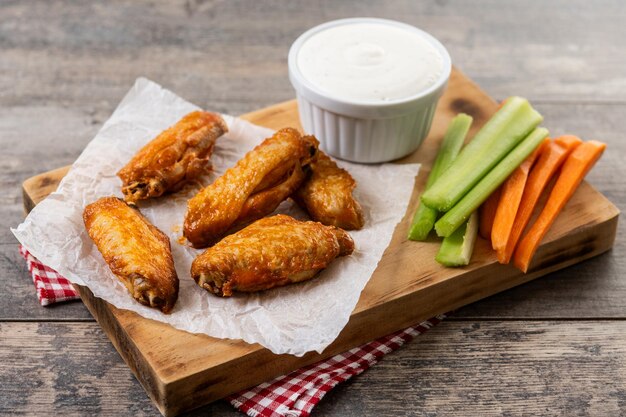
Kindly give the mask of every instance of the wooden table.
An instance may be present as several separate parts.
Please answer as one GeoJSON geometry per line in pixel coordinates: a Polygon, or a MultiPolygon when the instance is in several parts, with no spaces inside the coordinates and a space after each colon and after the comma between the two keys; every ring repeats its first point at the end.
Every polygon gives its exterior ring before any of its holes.
{"type": "MultiPolygon", "coordinates": [[[[353,16],[376,16],[403,20],[431,32],[447,46],[456,65],[498,100],[512,94],[527,96],[546,118],[545,124],[555,134],[570,132],[607,142],[610,148],[587,179],[622,210],[626,209],[626,117],[626,4],[619,1],[490,2],[486,1],[407,2],[375,1],[319,2],[304,1],[152,2],[120,1],[115,4],[79,6],[71,2],[0,2],[0,280],[4,296],[0,298],[0,414],[154,415],[158,413],[115,350],[80,301],[44,309],[38,305],[30,278],[8,228],[19,223],[23,215],[19,185],[25,178],[72,162],[100,127],[137,76],[147,76],[200,106],[236,115],[294,97],[287,77],[286,56],[290,43],[305,29],[330,19],[353,16]]],[[[374,368],[333,390],[314,411],[315,416],[480,415],[624,415],[626,411],[626,240],[621,226],[612,252],[459,310],[453,317],[385,359],[374,368]]],[[[195,415],[239,416],[222,401],[191,413],[195,415]]]]}

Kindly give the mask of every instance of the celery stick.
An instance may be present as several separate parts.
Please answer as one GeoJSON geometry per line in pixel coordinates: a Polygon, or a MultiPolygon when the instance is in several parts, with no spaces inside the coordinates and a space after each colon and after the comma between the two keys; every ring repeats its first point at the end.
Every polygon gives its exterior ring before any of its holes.
{"type": "Polygon", "coordinates": [[[428,207],[421,203],[419,203],[417,210],[416,210],[409,230],[408,237],[409,240],[418,241],[425,241],[433,227],[437,219],[438,211],[428,207]]]}
{"type": "MultiPolygon", "coordinates": [[[[444,137],[426,184],[425,189],[427,190],[435,181],[451,164],[458,154],[473,120],[471,116],[461,113],[454,117],[450,123],[444,137]]],[[[409,230],[408,239],[416,241],[424,241],[432,229],[436,220],[438,215],[437,211],[423,204],[419,204],[413,218],[411,226],[409,230]]]]}
{"type": "Polygon", "coordinates": [[[489,196],[494,191],[505,181],[508,177],[534,150],[548,135],[548,130],[544,128],[536,128],[475,186],[450,210],[436,222],[435,227],[437,234],[444,237],[450,236],[489,196]]]}
{"type": "Polygon", "coordinates": [[[477,235],[479,221],[478,220],[478,213],[476,210],[465,223],[449,236],[444,238],[439,251],[435,257],[436,261],[447,267],[455,267],[468,265],[470,261],[477,235]]]}
{"type": "Polygon", "coordinates": [[[428,206],[437,210],[444,212],[450,209],[467,193],[523,139],[542,121],[542,116],[532,108],[527,100],[519,97],[509,97],[505,103],[480,130],[471,141],[461,152],[453,163],[421,197],[421,201],[428,206]]]}

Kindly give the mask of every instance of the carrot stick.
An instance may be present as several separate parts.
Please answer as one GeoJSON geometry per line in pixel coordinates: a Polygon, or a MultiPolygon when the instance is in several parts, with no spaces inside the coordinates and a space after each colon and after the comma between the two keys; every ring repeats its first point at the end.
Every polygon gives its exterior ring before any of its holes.
{"type": "Polygon", "coordinates": [[[491,237],[492,247],[496,252],[500,263],[504,263],[504,256],[506,247],[523,194],[526,183],[531,169],[542,149],[550,143],[550,139],[545,139],[539,147],[529,155],[501,186],[501,193],[494,217],[493,221],[491,237]]]}
{"type": "Polygon", "coordinates": [[[496,211],[499,203],[501,192],[502,187],[498,187],[489,197],[479,208],[479,232],[480,236],[489,241],[491,240],[492,229],[496,211]]]}
{"type": "Polygon", "coordinates": [[[502,254],[498,254],[498,259],[500,263],[508,264],[513,254],[515,248],[532,215],[542,193],[552,177],[558,170],[569,155],[583,141],[577,137],[566,135],[557,138],[544,147],[538,159],[530,172],[524,191],[505,249],[502,254]]]}
{"type": "Polygon", "coordinates": [[[556,218],[584,178],[586,174],[600,157],[607,145],[597,141],[589,141],[581,144],[572,152],[565,162],[555,185],[543,210],[531,228],[521,241],[514,254],[514,265],[524,272],[527,272],[530,262],[540,243],[556,218]]]}

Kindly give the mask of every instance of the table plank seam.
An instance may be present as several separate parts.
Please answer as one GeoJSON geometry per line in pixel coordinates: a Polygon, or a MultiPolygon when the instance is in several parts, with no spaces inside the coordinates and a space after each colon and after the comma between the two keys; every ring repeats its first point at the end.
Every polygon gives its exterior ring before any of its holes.
{"type": "Polygon", "coordinates": [[[34,318],[25,319],[21,318],[0,318],[0,323],[63,323],[96,323],[96,319],[91,318],[38,318],[40,319],[34,318]]]}
{"type": "MultiPolygon", "coordinates": [[[[456,322],[475,322],[479,321],[486,322],[572,322],[613,322],[626,321],[626,317],[592,317],[588,316],[580,317],[459,317],[447,316],[445,321],[456,322]]],[[[94,323],[97,321],[92,318],[45,318],[33,319],[11,318],[0,318],[0,323],[77,323],[94,323]]]]}
{"type": "Polygon", "coordinates": [[[445,321],[464,322],[480,321],[489,322],[584,322],[591,321],[595,322],[606,321],[626,321],[626,317],[617,316],[611,317],[595,317],[591,316],[571,317],[522,317],[524,316],[516,317],[461,317],[447,316],[445,321]]]}
{"type": "MultiPolygon", "coordinates": [[[[613,100],[572,100],[567,98],[559,99],[549,99],[533,98],[529,98],[533,105],[539,104],[540,105],[568,105],[572,106],[579,105],[588,105],[611,106],[619,106],[626,105],[626,100],[619,99],[613,100]]],[[[506,97],[495,97],[496,100],[499,101],[506,99],[506,97]]]]}

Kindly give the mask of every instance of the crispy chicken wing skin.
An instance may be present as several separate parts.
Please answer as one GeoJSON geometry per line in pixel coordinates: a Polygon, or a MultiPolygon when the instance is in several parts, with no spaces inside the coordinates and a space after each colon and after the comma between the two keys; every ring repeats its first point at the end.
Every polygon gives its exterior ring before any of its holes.
{"type": "Polygon", "coordinates": [[[178,297],[179,281],[175,270],[168,237],[144,218],[138,210],[131,207],[120,199],[106,196],[87,206],[82,214],[87,232],[98,248],[112,272],[117,276],[136,300],[145,305],[159,309],[165,313],[170,313],[178,297]]]}
{"type": "Polygon", "coordinates": [[[214,294],[221,296],[231,296],[234,291],[243,292],[254,292],[310,279],[327,266],[337,257],[351,254],[354,249],[354,242],[347,232],[341,229],[311,221],[305,222],[296,220],[286,215],[276,215],[258,220],[236,233],[226,237],[196,258],[192,264],[191,275],[201,287],[214,294]]]}
{"type": "Polygon", "coordinates": [[[140,150],[117,174],[123,182],[122,189],[125,200],[129,202],[161,196],[165,193],[178,191],[186,183],[197,178],[211,168],[209,161],[216,139],[228,131],[227,125],[219,114],[202,111],[196,111],[186,115],[173,126],[164,131],[140,150]]]}
{"type": "Polygon", "coordinates": [[[353,191],[356,186],[356,182],[348,172],[340,167],[327,155],[319,150],[316,160],[310,164],[311,175],[296,192],[292,197],[299,205],[307,211],[313,220],[318,221],[326,225],[331,225],[347,230],[361,229],[364,224],[364,218],[361,206],[353,196],[353,191]]]}
{"type": "Polygon", "coordinates": [[[253,221],[274,211],[278,205],[296,190],[304,180],[307,167],[317,150],[318,142],[313,136],[302,136],[296,129],[286,128],[275,133],[247,154],[213,183],[203,189],[188,202],[188,208],[184,224],[184,235],[194,247],[205,247],[217,242],[230,228],[253,221]]]}

